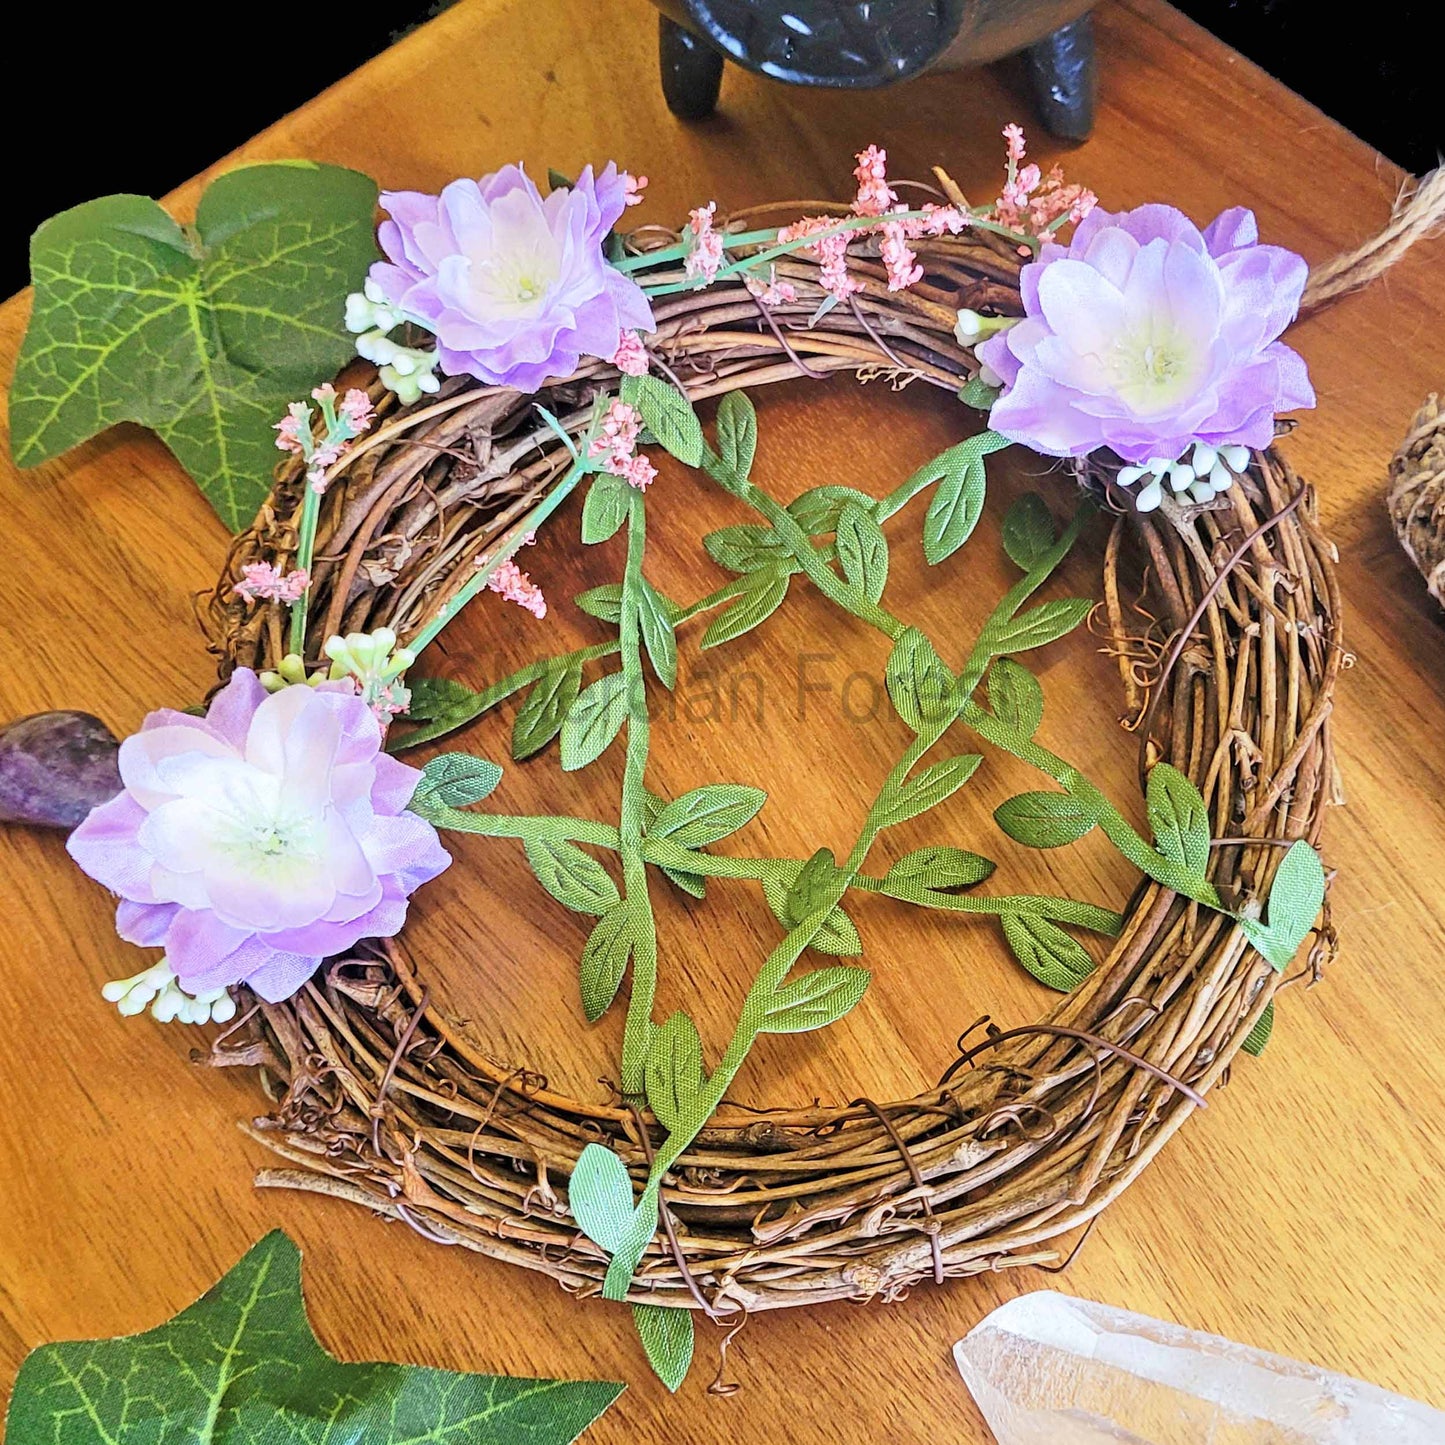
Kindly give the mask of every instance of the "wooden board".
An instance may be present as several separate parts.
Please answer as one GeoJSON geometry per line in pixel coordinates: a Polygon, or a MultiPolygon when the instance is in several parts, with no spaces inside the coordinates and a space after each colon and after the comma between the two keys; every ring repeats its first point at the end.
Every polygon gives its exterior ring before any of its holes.
{"type": "MultiPolygon", "coordinates": [[[[1067,1276],[1016,1274],[918,1290],[905,1305],[782,1313],[750,1322],[730,1357],[746,1388],[726,1401],[707,1396],[715,1352],[705,1326],[693,1377],[673,1404],[647,1373],[623,1311],[573,1302],[545,1280],[424,1241],[337,1203],[251,1189],[251,1172],[268,1158],[233,1126],[259,1106],[252,1080],[195,1067],[186,1030],[118,1019],[97,997],[101,982],[141,966],[113,934],[106,897],[70,867],[56,836],[0,831],[0,892],[11,934],[0,985],[9,1038],[0,1072],[0,1158],[8,1205],[0,1268],[0,1349],[6,1379],[39,1341],[143,1329],[188,1303],[268,1227],[284,1225],[303,1246],[311,1311],[323,1342],[353,1360],[382,1355],[459,1368],[626,1379],[629,1392],[588,1438],[689,1440],[987,1439],[947,1347],[1010,1293],[1053,1286],[1294,1354],[1445,1406],[1444,999],[1440,890],[1445,871],[1445,637],[1436,608],[1391,536],[1380,496],[1386,462],[1424,393],[1442,382],[1440,247],[1295,332],[1319,388],[1320,409],[1288,444],[1340,544],[1351,652],[1336,715],[1347,802],[1326,833],[1344,955],[1320,988],[1285,996],[1274,1041],[1109,1211],[1067,1276]]],[[[701,199],[735,207],[790,195],[844,196],[852,151],[877,139],[903,176],[942,160],[971,195],[996,185],[1000,126],[1028,108],[1011,71],[954,74],[864,96],[795,91],[730,72],[718,117],[688,128],[666,115],[656,80],[653,14],[644,3],[463,3],[244,148],[245,157],[304,156],[363,167],[391,186],[428,188],[521,157],[536,173],[614,157],[653,178],[644,218],[673,219],[701,199]]],[[[26,476],[0,463],[9,553],[1,584],[0,715],[82,705],[129,731],[152,706],[189,704],[212,676],[189,603],[218,569],[225,536],[158,442],[126,427],[26,476]]],[[[1099,11],[1103,103],[1096,137],[1064,160],[1114,208],[1163,197],[1206,219],[1228,203],[1255,206],[1265,235],[1321,261],[1380,225],[1400,177],[1367,148],[1156,0],[1126,0],[1099,11]]],[[[774,798],[753,836],[760,852],[845,840],[898,737],[886,713],[854,724],[842,712],[845,679],[881,666],[877,644],[800,590],[771,629],[716,661],[685,659],[686,683],[775,663],[760,724],[745,692],[732,720],[680,714],[659,731],[658,778],[676,787],[714,775],[763,783],[774,798]],[[819,732],[802,732],[796,688],[804,650],[829,655],[806,665],[819,732]]],[[[917,918],[872,898],[856,909],[879,979],[858,1016],[819,1036],[766,1041],[739,1088],[749,1102],[909,1088],[936,1075],[957,1031],[986,1009],[1007,1023],[1034,1016],[1044,1002],[984,928],[917,918]]],[[[424,899],[416,937],[457,945],[438,974],[489,1046],[583,1088],[608,1066],[616,1035],[583,1030],[570,976],[579,927],[531,886],[509,845],[467,839],[457,868],[424,899]]],[[[888,486],[967,423],[944,395],[859,390],[842,380],[764,398],[762,475],[784,495],[824,479],[888,486]]],[[[1043,462],[1013,454],[995,459],[991,518],[961,560],[927,575],[908,518],[893,523],[899,607],[962,647],[997,581],[997,508],[1021,488],[1052,486],[1043,462]]],[[[712,989],[703,1027],[715,1044],[767,932],[755,894],[727,887],[709,909],[666,901],[667,1002],[712,989]]],[[[1082,637],[1050,655],[1051,739],[1125,798],[1132,745],[1115,727],[1109,668],[1082,637]]],[[[1104,849],[1029,858],[1002,847],[985,814],[1011,782],[1002,770],[947,815],[949,833],[999,857],[1008,877],[1118,900],[1129,877],[1104,849]]],[[[712,584],[690,536],[725,505],[672,469],[657,488],[655,581],[685,597],[712,584]]],[[[568,517],[528,558],[554,596],[557,644],[593,626],[566,601],[579,587],[617,575],[617,556],[571,554],[568,517]]],[[[536,637],[531,618],[482,602],[431,666],[471,678],[536,637]]],[[[546,760],[507,781],[513,800],[609,806],[611,761],[573,797],[546,760]]],[[[23,296],[0,308],[0,377],[7,381],[29,306],[23,296]]],[[[1084,548],[1061,585],[1088,586],[1098,543],[1084,548]]],[[[486,723],[468,743],[498,753],[506,720],[486,723]]]]}

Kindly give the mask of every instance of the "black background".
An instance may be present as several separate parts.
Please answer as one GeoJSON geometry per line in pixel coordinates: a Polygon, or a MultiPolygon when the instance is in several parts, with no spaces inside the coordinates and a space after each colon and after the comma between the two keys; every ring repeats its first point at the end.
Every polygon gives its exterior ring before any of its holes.
{"type": "MultiPolygon", "coordinates": [[[[26,284],[26,237],[50,213],[115,190],[160,196],[363,62],[446,3],[402,0],[386,7],[285,5],[262,0],[215,8],[190,5],[28,7],[28,36],[12,32],[6,117],[6,161],[20,169],[10,185],[0,259],[0,295],[26,284]]],[[[1428,37],[1439,22],[1439,0],[1383,0],[1359,9],[1321,0],[1176,0],[1181,8],[1409,170],[1419,173],[1434,166],[1445,135],[1428,37]]]]}

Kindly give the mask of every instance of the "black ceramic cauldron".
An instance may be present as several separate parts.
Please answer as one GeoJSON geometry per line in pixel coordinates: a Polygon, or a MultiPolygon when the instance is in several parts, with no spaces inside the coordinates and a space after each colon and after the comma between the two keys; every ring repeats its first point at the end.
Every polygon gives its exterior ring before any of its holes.
{"type": "Polygon", "coordinates": [[[928,70],[985,63],[1025,50],[1040,117],[1051,132],[1064,139],[1084,139],[1092,128],[1095,94],[1094,52],[1089,0],[653,0],[659,10],[662,83],[669,109],[685,120],[709,115],[718,101],[725,59],[788,83],[841,88],[870,88],[891,84],[928,70]]]}

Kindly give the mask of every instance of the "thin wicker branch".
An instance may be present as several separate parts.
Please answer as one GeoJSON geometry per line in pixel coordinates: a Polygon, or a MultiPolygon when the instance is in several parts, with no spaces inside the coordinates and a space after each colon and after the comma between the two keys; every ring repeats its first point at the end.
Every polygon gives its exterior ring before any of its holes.
{"type": "MultiPolygon", "coordinates": [[[[631,1298],[728,1316],[835,1299],[900,1299],[916,1282],[1059,1262],[1058,1241],[1086,1226],[1133,1181],[1217,1083],[1282,982],[1227,919],[1149,883],[1139,887],[1109,958],[1038,1024],[967,1046],[938,1086],[908,1100],[756,1111],[725,1104],[675,1168],[663,1192],[667,1224],[642,1262],[631,1298]]],[[[426,998],[426,965],[396,940],[335,961],[288,1003],[262,1006],[215,1047],[214,1062],[259,1067],[274,1109],[253,1131],[287,1163],[259,1182],[319,1191],[403,1220],[423,1234],[549,1275],[576,1295],[599,1294],[607,1258],[575,1227],[565,1185],[582,1147],[602,1140],[643,1178],[656,1125],[615,1103],[572,1100],[476,1051],[426,998]]],[[[1120,664],[1128,723],[1139,730],[1143,763],[1165,757],[1199,785],[1214,818],[1210,879],[1233,902],[1264,896],[1288,839],[1316,840],[1336,789],[1330,711],[1343,654],[1334,549],[1319,529],[1313,494],[1275,451],[1262,453],[1224,508],[1162,519],[1122,513],[1106,552],[1099,628],[1120,664]]],[[[474,558],[558,476],[567,454],[523,395],[455,379],[422,405],[384,413],[382,423],[352,454],[324,500],[315,567],[318,634],[391,625],[404,637],[426,624],[471,575],[474,558]]],[[[1017,259],[987,237],[962,236],[919,245],[928,276],[917,290],[893,295],[865,253],[853,264],[867,285],[855,304],[813,318],[821,295],[809,264],[787,260],[777,270],[798,288],[798,304],[764,314],[741,284],[678,295],[659,307],[655,357],[697,400],[778,380],[844,371],[957,388],[976,368],[951,332],[958,306],[1018,314],[1017,259]]],[[[271,497],[200,609],[223,668],[274,665],[285,648],[279,609],[248,609],[231,590],[247,561],[290,557],[301,478],[295,466],[281,471],[271,497]]],[[[616,388],[617,373],[594,362],[538,398],[576,432],[598,391],[616,388]]],[[[1310,968],[1316,970],[1334,943],[1327,914],[1310,968]]],[[[667,244],[655,227],[632,244],[667,244]]]]}

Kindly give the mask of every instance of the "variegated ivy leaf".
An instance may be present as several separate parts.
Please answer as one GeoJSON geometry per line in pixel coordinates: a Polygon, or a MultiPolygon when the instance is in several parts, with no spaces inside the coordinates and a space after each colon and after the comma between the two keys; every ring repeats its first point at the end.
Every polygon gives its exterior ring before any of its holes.
{"type": "Polygon", "coordinates": [[[1097,820],[1092,809],[1069,794],[1035,791],[1020,794],[1005,800],[994,812],[995,821],[1008,836],[1028,847],[1047,849],[1068,845],[1084,837],[1095,825],[1097,820]]]}
{"type": "Polygon", "coordinates": [[[299,1250],[281,1231],[264,1237],[202,1298],[159,1327],[129,1337],[41,1345],[25,1359],[15,1383],[4,1438],[13,1445],[283,1445],[345,1441],[379,1445],[412,1445],[421,1441],[488,1441],[490,1445],[569,1445],[619,1396],[621,1384],[518,1379],[388,1363],[342,1363],[321,1348],[308,1322],[301,1291],[299,1250]]]}
{"type": "Polygon", "coordinates": [[[155,201],[136,195],[111,195],[68,210],[41,225],[30,243],[34,305],[10,392],[11,446],[20,466],[40,464],[119,421],[136,421],[160,434],[229,529],[246,526],[267,494],[276,459],[274,423],[316,384],[333,376],[353,354],[354,343],[343,323],[345,296],[357,289],[376,253],[373,232],[376,182],[354,171],[302,161],[240,167],[217,178],[200,198],[194,227],[181,227],[155,201]]]}
{"type": "Polygon", "coordinates": [[[1029,572],[1054,544],[1057,538],[1055,523],[1046,503],[1038,494],[1029,493],[1020,497],[1006,513],[1002,528],[1003,547],[1010,558],[1022,571],[1029,572]]]}
{"type": "Polygon", "coordinates": [[[1024,737],[1032,738],[1042,721],[1044,702],[1042,687],[1032,673],[1011,658],[1000,657],[992,664],[988,676],[988,694],[990,708],[994,716],[1024,737]]]}
{"type": "Polygon", "coordinates": [[[564,771],[575,771],[594,761],[616,739],[628,710],[628,686],[625,673],[618,671],[605,675],[581,691],[567,712],[561,728],[561,760],[564,771]]]}
{"type": "Polygon", "coordinates": [[[787,593],[792,573],[786,565],[748,573],[748,587],[707,627],[699,646],[706,649],[731,641],[761,624],[780,606],[787,593]]]}

